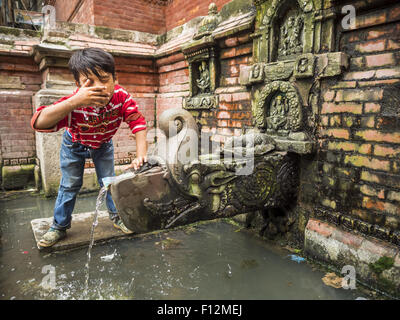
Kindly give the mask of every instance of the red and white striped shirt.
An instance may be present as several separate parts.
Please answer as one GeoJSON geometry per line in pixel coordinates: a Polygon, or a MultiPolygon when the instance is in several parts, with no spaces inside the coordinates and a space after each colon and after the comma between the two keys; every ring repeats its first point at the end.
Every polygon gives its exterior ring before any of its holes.
{"type": "MultiPolygon", "coordinates": [[[[54,132],[66,127],[71,136],[73,142],[77,142],[95,149],[99,148],[102,144],[110,141],[117,131],[122,121],[125,121],[129,126],[133,134],[139,131],[146,129],[146,122],[144,117],[138,110],[137,104],[132,98],[129,93],[117,84],[114,89],[114,93],[109,103],[104,107],[83,107],[74,110],[57,124],[53,129],[47,130],[43,130],[35,129],[33,126],[42,109],[52,106],[43,106],[39,107],[33,116],[31,121],[31,125],[33,129],[39,132],[54,132]]],[[[76,94],[78,89],[74,93],[57,101],[53,105],[61,102],[71,97],[76,94]]]]}

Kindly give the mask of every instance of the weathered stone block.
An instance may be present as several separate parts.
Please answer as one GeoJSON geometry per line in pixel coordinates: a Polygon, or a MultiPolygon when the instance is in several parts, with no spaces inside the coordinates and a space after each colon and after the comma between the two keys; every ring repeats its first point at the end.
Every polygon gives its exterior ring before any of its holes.
{"type": "Polygon", "coordinates": [[[2,187],[7,190],[21,189],[27,186],[29,182],[34,182],[34,171],[35,165],[20,165],[18,166],[4,166],[2,169],[2,187]]]}

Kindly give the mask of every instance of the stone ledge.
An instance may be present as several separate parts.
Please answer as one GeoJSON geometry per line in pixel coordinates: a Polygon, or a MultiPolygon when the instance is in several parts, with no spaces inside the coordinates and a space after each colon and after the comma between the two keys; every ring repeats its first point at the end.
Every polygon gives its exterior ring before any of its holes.
{"type": "Polygon", "coordinates": [[[400,249],[396,246],[380,240],[364,237],[354,232],[345,231],[329,223],[317,219],[311,218],[308,222],[305,230],[304,251],[311,258],[333,265],[341,270],[343,266],[347,265],[354,266],[356,273],[356,279],[361,282],[395,296],[400,297],[400,249]],[[378,275],[370,268],[371,264],[374,264],[383,257],[393,258],[394,264],[378,275]]]}
{"type": "MultiPolygon", "coordinates": [[[[42,251],[49,252],[59,251],[78,248],[89,245],[90,241],[90,234],[94,216],[94,212],[90,212],[86,213],[72,214],[72,225],[71,229],[67,230],[67,237],[55,244],[54,246],[46,248],[37,248],[42,251]]],[[[95,229],[94,236],[94,243],[96,243],[119,238],[126,238],[134,235],[127,235],[114,227],[112,222],[108,216],[108,212],[100,211],[98,217],[98,224],[95,229]]],[[[38,242],[51,225],[54,217],[47,218],[35,219],[31,221],[31,225],[36,243],[38,242]]]]}

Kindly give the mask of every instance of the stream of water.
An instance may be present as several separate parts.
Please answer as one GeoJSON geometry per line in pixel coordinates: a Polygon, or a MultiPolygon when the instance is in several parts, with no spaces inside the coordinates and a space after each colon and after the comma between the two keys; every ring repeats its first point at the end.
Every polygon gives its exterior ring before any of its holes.
{"type": "MultiPolygon", "coordinates": [[[[19,299],[186,299],[348,299],[354,300],[359,297],[373,299],[378,297],[367,293],[358,286],[356,290],[338,289],[325,285],[322,279],[327,272],[305,262],[298,263],[290,258],[291,253],[275,246],[234,225],[224,222],[211,222],[182,229],[172,230],[150,235],[128,239],[121,239],[93,246],[66,252],[48,253],[41,252],[37,249],[30,223],[31,219],[52,217],[55,199],[46,199],[36,196],[25,196],[0,202],[0,300],[19,299]],[[46,282],[53,285],[45,287],[46,282]]],[[[93,212],[93,208],[104,210],[105,204],[101,204],[102,192],[97,198],[96,195],[78,197],[74,213],[85,212],[93,212]]],[[[92,228],[96,227],[95,216],[92,228]]]]}
{"type": "Polygon", "coordinates": [[[92,248],[94,243],[94,232],[96,227],[98,223],[98,214],[107,194],[107,187],[102,187],[99,192],[96,202],[95,213],[94,211],[93,220],[90,236],[90,241],[88,250],[87,255],[87,261],[85,267],[86,268],[85,287],[83,293],[83,297],[87,297],[87,295],[89,288],[90,267],[91,253],[92,248]]]}

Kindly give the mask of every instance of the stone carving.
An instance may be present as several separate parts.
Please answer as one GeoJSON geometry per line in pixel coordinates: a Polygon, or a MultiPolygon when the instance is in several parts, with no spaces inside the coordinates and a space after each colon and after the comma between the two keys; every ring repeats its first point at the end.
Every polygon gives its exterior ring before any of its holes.
{"type": "Polygon", "coordinates": [[[295,88],[289,82],[281,81],[275,81],[268,84],[262,89],[258,100],[253,111],[256,126],[261,130],[273,133],[282,133],[287,135],[291,131],[297,131],[301,129],[302,121],[302,116],[300,99],[295,88]]]}
{"type": "Polygon", "coordinates": [[[182,152],[186,152],[189,145],[198,141],[188,141],[188,133],[192,130],[196,133],[197,127],[193,118],[186,110],[167,110],[160,118],[160,128],[166,133],[168,150],[175,156],[163,158],[158,156],[149,158],[150,168],[138,174],[123,177],[111,185],[113,198],[122,219],[127,227],[139,233],[191,223],[198,221],[232,216],[265,208],[283,207],[296,193],[298,182],[297,161],[286,152],[276,151],[274,140],[266,134],[255,132],[229,139],[221,150],[216,153],[203,155],[185,163],[181,159],[182,152]],[[176,134],[169,136],[168,123],[176,123],[176,134]],[[248,174],[239,174],[249,168],[248,174]]]}
{"type": "Polygon", "coordinates": [[[349,230],[355,230],[367,235],[386,241],[390,242],[400,247],[400,232],[395,230],[391,230],[388,228],[367,222],[359,219],[334,212],[317,210],[316,213],[316,217],[327,221],[335,224],[349,230]]]}
{"type": "Polygon", "coordinates": [[[216,43],[211,35],[213,31],[220,22],[220,18],[215,4],[211,3],[209,7],[209,15],[203,19],[199,28],[192,41],[181,48],[189,64],[189,85],[190,95],[183,100],[183,107],[187,109],[210,109],[216,107],[218,102],[217,97],[213,94],[216,88],[218,67],[217,62],[216,43]]]}
{"type": "Polygon", "coordinates": [[[187,109],[207,109],[216,108],[218,104],[218,97],[213,95],[200,95],[195,97],[187,99],[184,100],[184,108],[187,109]]]}
{"type": "Polygon", "coordinates": [[[219,16],[217,7],[215,3],[211,3],[209,6],[208,14],[202,21],[198,30],[198,31],[194,37],[195,40],[199,39],[206,36],[211,35],[212,31],[216,28],[221,21],[221,17],[219,16]]]}
{"type": "Polygon", "coordinates": [[[314,76],[315,66],[315,58],[313,54],[304,54],[297,57],[295,65],[294,76],[297,78],[301,78],[312,77],[314,76]]]}
{"type": "Polygon", "coordinates": [[[301,53],[303,49],[301,34],[302,32],[304,22],[304,18],[302,14],[295,15],[290,15],[285,22],[281,25],[280,32],[280,37],[278,49],[279,56],[288,56],[301,53]]]}
{"type": "Polygon", "coordinates": [[[287,114],[289,110],[287,98],[281,94],[278,94],[272,101],[270,105],[270,113],[268,118],[267,116],[267,121],[268,127],[274,129],[272,130],[277,130],[281,128],[284,129],[288,130],[288,127],[287,114]]]}
{"type": "Polygon", "coordinates": [[[210,74],[208,68],[207,62],[206,61],[202,61],[202,62],[199,66],[199,79],[196,79],[197,85],[200,90],[200,93],[206,93],[210,91],[210,74]]]}
{"type": "Polygon", "coordinates": [[[262,82],[264,79],[264,65],[262,64],[257,64],[253,65],[250,73],[250,77],[249,79],[250,83],[262,82]]]}

